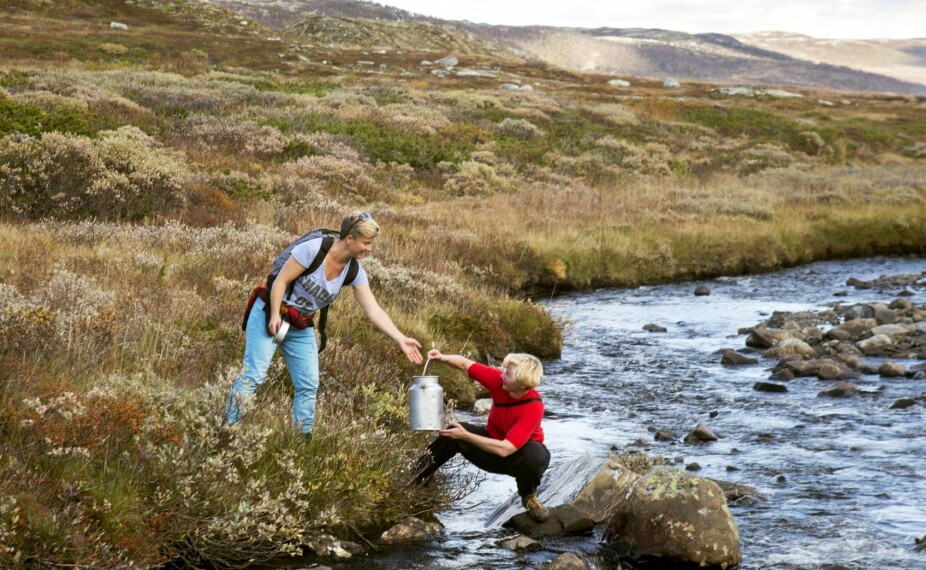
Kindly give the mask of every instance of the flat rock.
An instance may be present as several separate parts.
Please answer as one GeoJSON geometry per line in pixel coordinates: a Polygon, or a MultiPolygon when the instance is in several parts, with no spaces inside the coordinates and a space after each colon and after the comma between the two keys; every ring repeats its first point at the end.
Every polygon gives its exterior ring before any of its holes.
{"type": "Polygon", "coordinates": [[[905,409],[910,407],[916,404],[916,400],[909,398],[902,398],[897,400],[891,405],[889,409],[905,409]]]}
{"type": "Polygon", "coordinates": [[[549,509],[550,515],[546,521],[540,523],[531,518],[527,512],[518,513],[501,526],[513,529],[533,539],[570,534],[577,534],[589,532],[593,529],[596,523],[584,512],[571,504],[563,504],[549,509]]]}
{"type": "Polygon", "coordinates": [[[584,561],[575,554],[570,552],[567,552],[559,555],[550,565],[546,567],[550,570],[586,570],[589,568],[584,561]]]}
{"type": "Polygon", "coordinates": [[[759,360],[745,356],[731,349],[727,349],[723,351],[723,355],[720,362],[724,365],[732,366],[757,364],[759,360]]]}
{"type": "Polygon", "coordinates": [[[788,392],[788,388],[784,385],[775,383],[767,382],[756,382],[753,387],[754,390],[762,392],[781,393],[788,392]]]}
{"type": "Polygon", "coordinates": [[[541,544],[529,537],[520,534],[514,537],[498,541],[496,544],[501,547],[516,552],[523,552],[534,551],[542,549],[541,544]]]}
{"type": "Polygon", "coordinates": [[[856,385],[848,382],[843,382],[834,387],[826,390],[818,392],[818,396],[841,398],[851,397],[858,393],[858,389],[856,385]]]}

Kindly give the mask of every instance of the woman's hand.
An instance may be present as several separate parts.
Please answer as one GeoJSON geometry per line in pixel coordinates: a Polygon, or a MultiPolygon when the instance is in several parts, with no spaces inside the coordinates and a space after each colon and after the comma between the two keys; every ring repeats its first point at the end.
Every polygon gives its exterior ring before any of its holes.
{"type": "Polygon", "coordinates": [[[421,364],[423,360],[420,352],[421,344],[416,340],[410,337],[403,337],[398,343],[400,347],[410,361],[415,364],[421,364]]]}
{"type": "Polygon", "coordinates": [[[438,430],[438,433],[443,436],[448,437],[452,439],[464,439],[468,436],[469,432],[458,423],[452,422],[448,428],[440,430],[438,430]]]}
{"type": "Polygon", "coordinates": [[[276,336],[282,323],[281,315],[278,313],[274,315],[272,313],[269,322],[267,326],[268,333],[272,336],[276,336]]]}

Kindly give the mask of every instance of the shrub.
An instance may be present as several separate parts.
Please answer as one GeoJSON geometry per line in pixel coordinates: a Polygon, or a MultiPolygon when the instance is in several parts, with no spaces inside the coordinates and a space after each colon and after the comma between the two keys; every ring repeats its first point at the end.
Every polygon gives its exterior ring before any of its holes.
{"type": "Polygon", "coordinates": [[[496,130],[506,135],[521,139],[528,140],[545,137],[546,133],[544,131],[525,119],[518,119],[506,118],[496,125],[496,130]]]}
{"type": "Polygon", "coordinates": [[[0,205],[8,215],[27,218],[50,216],[73,219],[89,217],[118,220],[137,220],[148,216],[164,214],[184,205],[192,175],[184,159],[176,152],[160,148],[155,141],[135,127],[123,127],[115,131],[103,131],[99,140],[55,133],[44,133],[41,138],[10,136],[0,140],[0,205]]]}
{"type": "Polygon", "coordinates": [[[77,108],[54,105],[44,108],[34,104],[24,103],[19,103],[9,97],[0,96],[0,136],[7,135],[15,133],[36,136],[49,132],[67,133],[81,135],[90,135],[93,131],[87,118],[77,108]]]}

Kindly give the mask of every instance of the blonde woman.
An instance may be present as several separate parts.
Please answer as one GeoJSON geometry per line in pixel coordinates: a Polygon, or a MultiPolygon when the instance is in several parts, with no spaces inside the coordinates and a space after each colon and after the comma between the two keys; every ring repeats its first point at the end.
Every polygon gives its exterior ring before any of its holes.
{"type": "Polygon", "coordinates": [[[504,358],[502,370],[478,363],[460,355],[445,355],[433,348],[427,355],[432,361],[444,363],[465,372],[489,391],[493,401],[485,427],[460,422],[438,431],[439,435],[429,446],[417,466],[415,483],[426,485],[440,466],[459,453],[476,466],[486,471],[515,477],[522,504],[533,519],[541,523],[548,518],[549,512],[539,500],[536,493],[550,460],[550,453],[543,444],[544,436],[541,426],[544,410],[542,399],[535,389],[542,380],[543,370],[541,362],[533,355],[511,353],[504,358]]]}
{"type": "Polygon", "coordinates": [[[240,421],[243,407],[263,381],[277,347],[281,349],[294,386],[293,418],[296,428],[307,435],[313,428],[319,377],[318,355],[325,343],[324,325],[327,307],[334,301],[345,286],[351,286],[361,308],[372,323],[397,343],[408,359],[417,365],[422,362],[419,341],[403,334],[377,302],[369,286],[367,275],[359,261],[369,254],[381,229],[368,212],[354,211],[343,219],[339,232],[334,237],[326,230],[313,231],[294,241],[277,256],[266,282],[253,292],[243,326],[247,337],[242,370],[231,387],[226,404],[226,421],[233,426],[240,421]],[[317,324],[321,329],[321,347],[317,347],[314,329],[317,324]],[[316,323],[315,315],[320,312],[321,319],[316,323]]]}

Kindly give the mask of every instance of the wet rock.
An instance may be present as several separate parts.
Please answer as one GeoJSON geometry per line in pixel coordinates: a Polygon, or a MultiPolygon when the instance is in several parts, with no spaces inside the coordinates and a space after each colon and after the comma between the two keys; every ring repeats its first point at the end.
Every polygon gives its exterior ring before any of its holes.
{"type": "Polygon", "coordinates": [[[413,517],[405,517],[398,523],[386,531],[380,538],[380,543],[385,544],[398,544],[423,540],[433,535],[439,534],[443,530],[443,526],[439,523],[426,521],[413,517]]]}
{"type": "Polygon", "coordinates": [[[848,291],[844,290],[839,290],[841,291],[834,292],[833,295],[835,297],[844,297],[848,296],[848,291]]]}
{"type": "Polygon", "coordinates": [[[774,482],[778,484],[783,484],[787,483],[787,479],[785,475],[781,474],[779,474],[774,478],[774,482]]]}
{"type": "Polygon", "coordinates": [[[881,353],[886,349],[892,346],[893,342],[887,335],[879,334],[864,340],[859,341],[855,344],[864,355],[876,355],[881,353]]]}
{"type": "Polygon", "coordinates": [[[768,358],[778,358],[797,355],[810,358],[815,357],[816,353],[815,349],[805,342],[796,338],[788,338],[781,341],[765,352],[764,356],[768,358]]]}
{"type": "Polygon", "coordinates": [[[918,539],[914,539],[915,545],[916,545],[914,549],[917,552],[922,552],[926,551],[926,534],[922,538],[918,539]]]}
{"type": "Polygon", "coordinates": [[[589,568],[584,561],[575,554],[570,552],[567,552],[559,555],[547,568],[550,570],[586,570],[589,568]]]}
{"type": "Polygon", "coordinates": [[[879,366],[878,371],[879,375],[883,377],[894,378],[904,376],[906,372],[905,368],[901,365],[893,362],[884,362],[879,366]]]}
{"type": "Polygon", "coordinates": [[[745,497],[751,497],[757,502],[763,502],[769,499],[752,486],[715,479],[709,479],[721,488],[728,503],[733,503],[745,497]]]}
{"type": "Polygon", "coordinates": [[[579,534],[591,531],[596,524],[588,514],[572,504],[563,504],[549,509],[550,515],[546,521],[539,523],[532,518],[528,513],[524,512],[515,515],[502,525],[506,528],[511,528],[533,539],[570,534],[579,534]]]}
{"type": "Polygon", "coordinates": [[[667,328],[654,324],[650,323],[643,326],[643,330],[652,333],[663,333],[667,332],[667,328]]]}
{"type": "Polygon", "coordinates": [[[677,439],[677,435],[673,432],[665,429],[661,429],[655,432],[654,439],[656,441],[673,441],[677,439]]]}
{"type": "Polygon", "coordinates": [[[888,306],[891,310],[907,311],[911,311],[914,307],[914,303],[908,299],[904,298],[896,298],[888,306]]]}
{"type": "Polygon", "coordinates": [[[897,314],[885,304],[881,303],[872,303],[871,305],[874,310],[874,318],[879,325],[893,324],[897,322],[897,314]]]}
{"type": "Polygon", "coordinates": [[[788,391],[787,387],[781,384],[774,383],[768,382],[756,382],[753,387],[754,390],[762,392],[779,393],[789,392],[788,391]]]}
{"type": "Polygon", "coordinates": [[[848,331],[837,327],[830,330],[826,332],[824,336],[829,339],[839,341],[849,341],[853,340],[853,335],[848,331]]]}
{"type": "Polygon", "coordinates": [[[492,402],[492,398],[482,398],[475,401],[473,405],[473,413],[477,415],[483,416],[488,414],[491,408],[492,402]]]}
{"type": "Polygon", "coordinates": [[[714,418],[718,416],[719,415],[719,411],[714,410],[709,412],[709,416],[710,418],[714,418]]]}
{"type": "Polygon", "coordinates": [[[876,320],[872,318],[849,320],[837,326],[834,330],[843,331],[849,334],[849,340],[855,340],[859,339],[878,324],[876,320]]]}
{"type": "Polygon", "coordinates": [[[872,335],[882,334],[889,337],[896,337],[905,336],[913,332],[911,329],[906,326],[895,324],[885,324],[872,328],[871,331],[872,335]]]}
{"type": "Polygon", "coordinates": [[[821,379],[826,380],[835,380],[840,378],[843,373],[843,368],[833,362],[828,362],[822,363],[816,375],[821,379]]]}
{"type": "Polygon", "coordinates": [[[695,288],[694,293],[695,296],[707,296],[711,294],[711,291],[709,287],[702,285],[695,288]]]}
{"type": "Polygon", "coordinates": [[[910,407],[916,404],[916,400],[909,398],[900,398],[891,405],[889,409],[905,409],[910,407]]]}
{"type": "Polygon", "coordinates": [[[783,340],[791,337],[791,333],[784,331],[775,331],[762,327],[754,327],[745,342],[747,346],[755,348],[764,349],[771,348],[783,340]]]}
{"type": "Polygon", "coordinates": [[[501,547],[516,552],[524,552],[540,550],[543,547],[538,542],[526,536],[520,534],[515,537],[498,541],[496,544],[501,547]]]}
{"type": "Polygon", "coordinates": [[[857,304],[847,308],[843,312],[843,316],[846,321],[866,319],[873,319],[875,316],[875,308],[868,304],[857,304]]]}
{"type": "Polygon", "coordinates": [[[632,487],[628,498],[609,521],[605,538],[636,560],[655,562],[659,567],[686,566],[718,567],[727,568],[735,566],[742,560],[736,524],[728,509],[726,499],[718,484],[684,471],[660,466],[650,470],[632,487]]]}
{"type": "Polygon", "coordinates": [[[798,356],[797,359],[784,360],[779,365],[789,370],[797,377],[811,377],[817,375],[822,364],[820,361],[814,360],[800,360],[798,356]]]}
{"type": "Polygon", "coordinates": [[[779,381],[783,381],[788,382],[794,380],[795,376],[794,372],[787,368],[783,368],[776,371],[770,376],[770,379],[779,381]]]}
{"type": "Polygon", "coordinates": [[[364,548],[357,544],[347,541],[342,541],[330,535],[325,534],[322,534],[305,539],[303,542],[303,550],[322,558],[330,558],[345,559],[349,558],[354,554],[359,554],[364,552],[364,548]]]}
{"type": "Polygon", "coordinates": [[[721,361],[723,365],[733,366],[740,365],[749,365],[758,363],[758,359],[751,358],[743,355],[731,349],[723,350],[723,355],[721,361]]]}
{"type": "Polygon", "coordinates": [[[863,281],[858,279],[854,277],[847,278],[846,285],[849,286],[854,287],[857,289],[870,289],[873,285],[869,282],[863,281]]]}
{"type": "Polygon", "coordinates": [[[856,385],[848,382],[842,382],[832,388],[818,392],[818,396],[840,398],[852,397],[858,393],[858,389],[856,385]]]}
{"type": "Polygon", "coordinates": [[[696,471],[700,471],[702,468],[700,464],[696,462],[692,462],[685,466],[685,470],[693,472],[696,471]]]}
{"type": "Polygon", "coordinates": [[[718,439],[703,423],[698,423],[694,429],[684,438],[684,443],[701,443],[715,441],[718,439]]]}
{"type": "Polygon", "coordinates": [[[740,469],[736,467],[731,465],[729,465],[724,469],[728,472],[734,472],[739,470],[740,469]]]}

